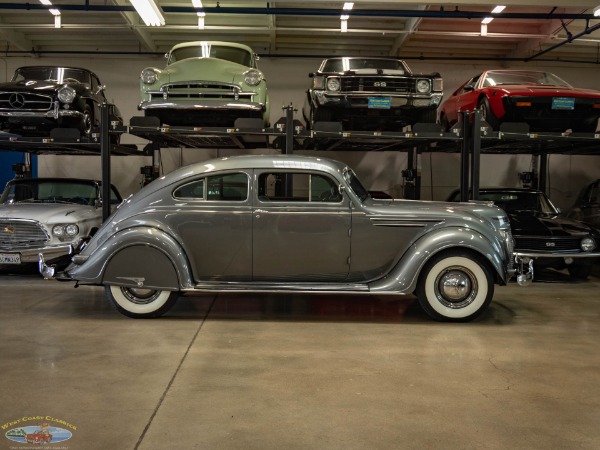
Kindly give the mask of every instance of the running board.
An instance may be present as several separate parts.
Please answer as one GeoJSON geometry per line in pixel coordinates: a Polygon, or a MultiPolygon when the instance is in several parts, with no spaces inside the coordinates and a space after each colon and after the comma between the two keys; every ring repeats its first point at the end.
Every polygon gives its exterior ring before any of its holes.
{"type": "Polygon", "coordinates": [[[287,283],[263,283],[259,282],[253,283],[229,282],[223,282],[221,283],[198,283],[191,289],[186,289],[187,292],[196,292],[200,291],[209,292],[233,292],[237,293],[244,292],[283,293],[329,293],[364,294],[370,292],[368,285],[364,284],[340,283],[297,283],[293,284],[287,283]]]}

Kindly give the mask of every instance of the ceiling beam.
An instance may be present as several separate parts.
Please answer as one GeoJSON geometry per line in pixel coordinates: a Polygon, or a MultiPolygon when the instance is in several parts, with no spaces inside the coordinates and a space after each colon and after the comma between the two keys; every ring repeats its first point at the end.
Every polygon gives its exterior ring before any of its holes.
{"type": "MultiPolygon", "coordinates": [[[[398,56],[398,53],[403,44],[408,38],[410,34],[417,29],[423,18],[410,18],[405,25],[407,32],[408,33],[399,35],[395,40],[390,50],[390,56],[398,56]]],[[[420,5],[416,8],[419,10],[425,10],[427,7],[427,5],[420,5]]]]}

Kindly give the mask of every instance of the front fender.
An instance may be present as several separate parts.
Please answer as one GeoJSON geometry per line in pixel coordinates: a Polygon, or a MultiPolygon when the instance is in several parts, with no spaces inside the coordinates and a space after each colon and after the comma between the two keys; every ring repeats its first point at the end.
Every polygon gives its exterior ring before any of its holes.
{"type": "Polygon", "coordinates": [[[170,235],[162,231],[148,227],[141,226],[126,229],[113,235],[93,252],[80,265],[72,264],[65,270],[65,274],[71,279],[87,284],[101,284],[108,282],[115,284],[130,285],[140,287],[139,278],[145,278],[144,287],[164,288],[172,290],[190,288],[194,286],[188,261],[183,250],[177,241],[170,235]],[[168,274],[175,273],[175,280],[168,274]],[[160,274],[163,268],[165,273],[160,274]],[[115,263],[112,267],[111,261],[115,263]]]}
{"type": "Polygon", "coordinates": [[[385,277],[369,284],[370,292],[393,293],[412,293],[416,288],[420,271],[430,258],[441,251],[451,249],[469,249],[479,254],[489,262],[503,282],[508,281],[504,263],[501,257],[507,257],[500,242],[492,242],[477,231],[467,228],[444,228],[435,232],[429,233],[414,243],[407,251],[396,266],[385,277]]]}

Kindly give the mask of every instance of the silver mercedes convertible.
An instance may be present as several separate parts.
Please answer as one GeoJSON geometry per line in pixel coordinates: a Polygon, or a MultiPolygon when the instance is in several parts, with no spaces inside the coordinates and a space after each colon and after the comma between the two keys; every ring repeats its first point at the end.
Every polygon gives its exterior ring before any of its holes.
{"type": "Polygon", "coordinates": [[[373,199],[347,164],[332,160],[300,156],[269,155],[232,157],[210,160],[181,168],[151,183],[125,201],[63,272],[57,273],[40,258],[40,270],[44,276],[76,281],[80,284],[104,285],[108,299],[119,312],[134,318],[156,318],[170,309],[180,294],[188,292],[276,292],[396,295],[416,294],[423,309],[435,320],[468,321],[480,315],[491,302],[495,284],[505,285],[513,274],[513,240],[506,214],[491,203],[452,203],[373,199]]]}

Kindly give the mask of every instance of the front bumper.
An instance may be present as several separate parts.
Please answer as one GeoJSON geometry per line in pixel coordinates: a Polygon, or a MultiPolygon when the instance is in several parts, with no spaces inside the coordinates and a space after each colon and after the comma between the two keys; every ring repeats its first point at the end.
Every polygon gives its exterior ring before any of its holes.
{"type": "Polygon", "coordinates": [[[331,108],[360,108],[369,109],[369,98],[390,98],[389,105],[390,109],[399,108],[422,108],[426,109],[438,107],[443,97],[443,93],[421,94],[398,94],[383,92],[333,92],[321,90],[315,90],[313,93],[313,99],[317,106],[331,108]]]}
{"type": "Polygon", "coordinates": [[[8,255],[19,254],[20,258],[21,264],[38,262],[40,253],[42,254],[46,260],[54,259],[70,255],[73,250],[73,244],[64,244],[34,248],[30,248],[18,250],[12,249],[9,251],[5,251],[0,249],[0,253],[8,255]]]}
{"type": "Polygon", "coordinates": [[[148,111],[157,110],[201,111],[210,110],[244,111],[263,112],[266,108],[265,104],[256,102],[243,102],[214,100],[196,100],[194,101],[168,102],[169,101],[142,101],[138,106],[138,110],[148,111]]]}
{"type": "Polygon", "coordinates": [[[83,114],[81,111],[69,109],[60,109],[57,107],[47,111],[14,111],[0,110],[0,117],[11,119],[52,119],[57,120],[61,118],[66,118],[83,119],[83,114]]]}

